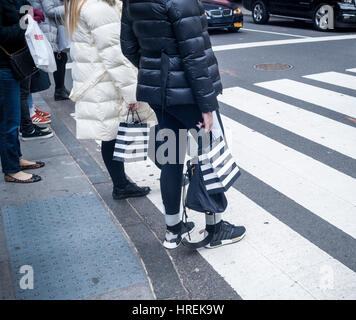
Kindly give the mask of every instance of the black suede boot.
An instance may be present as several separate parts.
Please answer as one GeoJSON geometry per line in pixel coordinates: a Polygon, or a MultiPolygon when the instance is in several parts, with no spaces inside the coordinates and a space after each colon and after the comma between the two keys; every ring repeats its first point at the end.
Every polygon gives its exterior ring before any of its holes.
{"type": "Polygon", "coordinates": [[[114,200],[120,200],[132,197],[142,197],[147,195],[151,190],[149,187],[140,187],[135,184],[136,183],[131,183],[129,182],[124,188],[120,188],[114,187],[112,195],[114,200]]]}
{"type": "Polygon", "coordinates": [[[68,91],[66,88],[61,88],[63,89],[56,89],[54,95],[54,100],[56,101],[65,100],[69,100],[69,96],[68,91]]]}

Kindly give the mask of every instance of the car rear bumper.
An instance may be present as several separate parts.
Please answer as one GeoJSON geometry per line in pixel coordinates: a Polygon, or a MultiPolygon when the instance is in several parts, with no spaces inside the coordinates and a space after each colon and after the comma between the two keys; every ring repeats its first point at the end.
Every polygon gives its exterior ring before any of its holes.
{"type": "Polygon", "coordinates": [[[242,28],[243,22],[243,16],[241,13],[240,15],[236,15],[232,18],[233,17],[219,18],[212,18],[208,19],[208,28],[211,29],[231,28],[235,27],[234,24],[236,23],[240,23],[242,28]]]}

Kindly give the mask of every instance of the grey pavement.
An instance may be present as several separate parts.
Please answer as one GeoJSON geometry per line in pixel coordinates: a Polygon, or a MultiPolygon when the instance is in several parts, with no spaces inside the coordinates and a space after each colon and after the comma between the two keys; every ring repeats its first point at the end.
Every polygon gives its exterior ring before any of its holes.
{"type": "MultiPolygon", "coordinates": [[[[90,172],[90,162],[82,156],[78,156],[79,151],[72,145],[73,152],[77,157],[77,161],[57,136],[50,139],[21,143],[25,159],[45,161],[46,166],[34,172],[42,176],[43,180],[36,184],[23,185],[6,183],[1,178],[0,185],[0,299],[156,299],[150,280],[133,244],[112,212],[103,201],[89,179],[78,164],[79,161],[90,172]],[[21,288],[21,280],[27,273],[21,273],[21,266],[29,266],[33,269],[34,287],[29,289],[21,288]]],[[[90,178],[103,184],[108,182],[107,176],[98,167],[96,174],[100,170],[101,176],[91,174],[90,178]]]]}

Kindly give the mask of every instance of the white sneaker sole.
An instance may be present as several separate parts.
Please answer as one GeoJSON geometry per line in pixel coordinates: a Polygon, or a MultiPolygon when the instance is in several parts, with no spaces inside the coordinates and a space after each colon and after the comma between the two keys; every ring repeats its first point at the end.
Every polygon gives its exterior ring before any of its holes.
{"type": "MultiPolygon", "coordinates": [[[[188,236],[188,231],[187,233],[183,234],[182,233],[182,238],[180,242],[179,243],[179,244],[167,242],[168,241],[164,240],[163,245],[165,248],[170,250],[178,248],[182,242],[182,240],[186,238],[188,236]]],[[[192,233],[194,231],[195,227],[195,225],[189,232],[190,233],[192,233]]]]}
{"type": "Polygon", "coordinates": [[[210,246],[210,244],[205,246],[205,248],[210,249],[214,249],[222,246],[236,243],[240,241],[245,237],[246,233],[246,231],[244,234],[239,237],[231,239],[225,240],[223,240],[222,239],[221,244],[214,246],[210,246]]]}
{"type": "Polygon", "coordinates": [[[25,141],[38,140],[42,139],[46,139],[50,138],[54,136],[53,132],[49,134],[44,136],[37,137],[33,137],[25,138],[22,136],[21,135],[21,140],[25,141]]]}
{"type": "Polygon", "coordinates": [[[32,123],[38,126],[45,126],[51,123],[51,120],[44,122],[36,122],[32,121],[32,123]]]}

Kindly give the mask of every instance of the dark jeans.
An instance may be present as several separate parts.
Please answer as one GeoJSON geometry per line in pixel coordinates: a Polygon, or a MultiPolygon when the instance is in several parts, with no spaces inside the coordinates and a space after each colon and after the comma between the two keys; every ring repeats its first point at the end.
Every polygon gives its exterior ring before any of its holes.
{"type": "MultiPolygon", "coordinates": [[[[179,160],[179,153],[183,156],[185,155],[186,145],[181,145],[179,138],[175,139],[176,145],[176,159],[174,159],[174,163],[161,164],[161,174],[160,185],[163,203],[167,215],[174,215],[178,214],[180,210],[181,195],[182,189],[183,165],[184,157],[179,160]]],[[[164,111],[159,107],[153,107],[157,117],[159,125],[159,129],[170,129],[174,132],[176,137],[179,137],[179,129],[198,129],[195,125],[202,121],[202,113],[196,105],[185,105],[183,106],[177,106],[168,108],[164,111]]]]}
{"type": "Polygon", "coordinates": [[[68,60],[68,58],[67,53],[63,52],[54,52],[54,54],[57,66],[57,71],[54,72],[53,75],[55,83],[55,89],[57,90],[64,89],[65,87],[65,80],[66,64],[68,60]]]}
{"type": "Polygon", "coordinates": [[[12,70],[0,67],[0,152],[2,168],[3,172],[9,174],[20,172],[19,158],[22,156],[20,147],[18,131],[20,124],[21,111],[20,102],[20,83],[13,78],[12,70]]]}
{"type": "Polygon", "coordinates": [[[119,161],[114,161],[113,158],[114,151],[116,139],[111,141],[102,141],[102,148],[101,146],[102,157],[104,161],[106,167],[112,179],[115,188],[123,188],[127,185],[128,181],[125,174],[124,163],[119,161]]]}
{"type": "Polygon", "coordinates": [[[31,133],[35,130],[32,122],[30,116],[29,106],[29,102],[31,83],[31,78],[28,78],[20,82],[21,95],[20,93],[21,99],[21,121],[20,128],[22,133],[31,133]]]}

